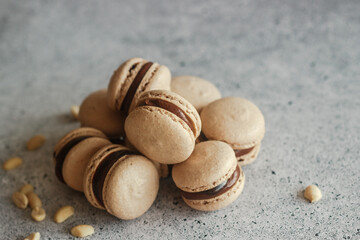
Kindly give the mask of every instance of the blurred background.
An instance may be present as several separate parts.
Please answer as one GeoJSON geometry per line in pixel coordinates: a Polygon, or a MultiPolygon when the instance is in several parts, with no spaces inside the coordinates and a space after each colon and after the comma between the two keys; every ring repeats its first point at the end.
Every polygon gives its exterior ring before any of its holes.
{"type": "Polygon", "coordinates": [[[284,1],[247,0],[235,1],[96,1],[0,0],[0,161],[17,154],[26,159],[24,166],[16,172],[0,174],[1,189],[0,198],[0,232],[9,239],[22,238],[36,229],[49,239],[62,239],[70,237],[68,230],[73,224],[88,222],[95,226],[96,238],[116,239],[120,236],[128,238],[228,238],[241,237],[247,239],[311,239],[317,237],[324,239],[359,239],[360,179],[359,175],[360,121],[360,0],[284,1]],[[72,105],[80,104],[83,98],[93,91],[107,87],[108,81],[114,70],[125,60],[137,56],[167,65],[174,75],[192,75],[204,78],[214,83],[225,96],[239,96],[252,100],[264,113],[267,131],[258,160],[244,169],[247,179],[244,191],[240,198],[228,208],[214,213],[204,214],[189,209],[182,201],[170,181],[163,183],[157,201],[145,216],[130,222],[119,221],[101,211],[91,208],[81,194],[74,192],[59,184],[55,178],[51,158],[53,146],[64,133],[79,126],[71,118],[69,112],[72,105]],[[61,227],[51,221],[52,210],[46,223],[36,224],[24,213],[14,208],[9,197],[23,182],[32,182],[38,189],[49,209],[56,209],[60,203],[70,203],[77,208],[77,216],[61,227]],[[316,205],[309,205],[302,197],[302,189],[313,182],[323,190],[324,199],[316,205]],[[24,152],[24,142],[37,132],[46,135],[48,140],[43,150],[35,153],[24,152]]]}

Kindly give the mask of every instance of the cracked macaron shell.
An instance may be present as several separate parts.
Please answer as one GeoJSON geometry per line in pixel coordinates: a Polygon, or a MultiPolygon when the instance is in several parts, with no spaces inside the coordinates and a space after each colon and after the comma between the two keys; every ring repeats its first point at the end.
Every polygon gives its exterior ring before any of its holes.
{"type": "MultiPolygon", "coordinates": [[[[126,61],[122,64],[119,67],[114,73],[111,78],[108,87],[108,104],[112,110],[121,110],[124,99],[129,89],[137,75],[141,69],[148,61],[144,59],[140,58],[131,58],[126,61]]],[[[135,105],[140,94],[146,91],[157,89],[161,89],[170,90],[171,74],[169,69],[165,66],[154,62],[146,72],[139,85],[128,107],[130,112],[135,105]]]]}

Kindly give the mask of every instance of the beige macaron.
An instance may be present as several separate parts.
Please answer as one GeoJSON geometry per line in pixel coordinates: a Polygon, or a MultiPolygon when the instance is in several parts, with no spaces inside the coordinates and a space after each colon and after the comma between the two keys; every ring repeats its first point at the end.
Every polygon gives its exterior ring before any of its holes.
{"type": "Polygon", "coordinates": [[[121,111],[126,115],[133,109],[139,96],[146,91],[158,89],[170,90],[171,75],[170,71],[166,66],[151,62],[141,58],[131,58],[120,65],[118,69],[114,73],[111,78],[108,87],[108,103],[111,109],[121,111]]]}
{"type": "Polygon", "coordinates": [[[201,112],[202,128],[201,140],[218,140],[228,143],[234,150],[240,165],[245,165],[250,163],[255,160],[259,152],[261,143],[265,133],[265,123],[263,115],[257,106],[248,100],[237,97],[227,97],[215,101],[206,106],[201,112]]]}
{"type": "Polygon", "coordinates": [[[145,213],[152,205],[157,195],[159,187],[159,175],[157,170],[153,163],[145,157],[137,154],[124,146],[112,144],[104,147],[97,152],[89,162],[85,171],[83,182],[84,186],[84,192],[87,199],[93,206],[102,209],[106,209],[106,211],[120,219],[127,220],[133,219],[138,217],[145,213]]]}
{"type": "Polygon", "coordinates": [[[221,98],[221,94],[214,84],[204,79],[198,77],[192,76],[180,76],[172,78],[171,84],[171,91],[176,93],[183,97],[191,103],[197,110],[199,112],[207,105],[211,102],[221,98]]]}
{"type": "Polygon", "coordinates": [[[168,177],[170,172],[169,171],[169,166],[167,164],[163,164],[153,161],[152,161],[158,171],[160,177],[162,178],[166,178],[168,177]]]}
{"type": "Polygon", "coordinates": [[[187,160],[179,164],[173,166],[172,171],[172,177],[176,185],[181,191],[182,199],[191,207],[198,210],[207,211],[217,210],[226,206],[233,202],[239,196],[243,189],[245,180],[245,176],[241,168],[238,164],[233,149],[227,144],[220,141],[206,141],[196,145],[195,150],[187,160]]]}
{"type": "MultiPolygon", "coordinates": [[[[165,178],[169,176],[169,171],[168,166],[167,164],[163,164],[153,161],[151,162],[153,162],[155,166],[158,171],[159,175],[161,178],[165,178]]],[[[142,154],[129,142],[128,138],[125,138],[124,143],[122,145],[126,146],[128,148],[132,151],[137,152],[135,153],[142,154]]]]}
{"type": "Polygon", "coordinates": [[[83,191],[83,177],[86,166],[90,158],[101,148],[111,143],[103,133],[96,129],[84,127],[73,130],[66,134],[58,143],[55,147],[54,153],[55,169],[58,179],[77,191],[83,191]]]}
{"type": "Polygon", "coordinates": [[[92,93],[85,98],[82,103],[80,107],[79,114],[79,118],[80,122],[83,127],[92,127],[98,129],[104,133],[111,138],[116,138],[124,136],[124,125],[125,117],[122,113],[113,110],[108,106],[107,101],[107,89],[102,89],[92,93]]]}
{"type": "Polygon", "coordinates": [[[135,109],[129,114],[125,122],[125,130],[127,138],[136,149],[149,158],[154,161],[165,164],[175,164],[186,160],[193,151],[196,139],[199,135],[201,130],[201,123],[200,118],[195,108],[186,100],[177,94],[169,91],[159,90],[153,90],[145,93],[140,97],[135,109]]]}

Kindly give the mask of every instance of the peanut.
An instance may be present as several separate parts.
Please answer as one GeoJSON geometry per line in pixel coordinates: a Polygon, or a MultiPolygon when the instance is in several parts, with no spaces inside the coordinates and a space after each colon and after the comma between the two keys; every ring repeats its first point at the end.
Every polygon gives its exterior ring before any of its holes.
{"type": "Polygon", "coordinates": [[[19,208],[24,209],[26,208],[28,204],[28,200],[27,196],[23,193],[19,192],[14,192],[12,196],[12,199],[15,205],[19,208]]]}
{"type": "Polygon", "coordinates": [[[315,202],[319,201],[322,197],[322,194],[320,190],[317,186],[313,185],[309,185],[305,190],[304,193],[304,197],[312,203],[315,202]]]}
{"type": "Polygon", "coordinates": [[[25,184],[25,186],[24,184],[20,190],[20,192],[26,195],[32,192],[33,192],[34,188],[31,184],[25,184]]]}
{"type": "Polygon", "coordinates": [[[73,207],[68,205],[69,206],[64,206],[57,210],[57,211],[54,216],[54,221],[57,223],[61,223],[68,219],[70,217],[74,214],[74,209],[73,207]]]}
{"type": "Polygon", "coordinates": [[[77,225],[71,229],[71,234],[76,237],[80,237],[80,238],[88,236],[93,234],[94,232],[94,228],[90,225],[77,225]]]}
{"type": "Polygon", "coordinates": [[[4,170],[8,171],[14,169],[18,167],[22,164],[23,160],[21,158],[17,157],[12,157],[14,158],[11,158],[7,160],[3,163],[3,166],[2,166],[4,170]]]}
{"type": "Polygon", "coordinates": [[[79,120],[79,106],[75,105],[74,104],[71,108],[71,112],[73,117],[75,118],[73,119],[79,120]]]}
{"type": "Polygon", "coordinates": [[[31,151],[34,150],[35,150],[39,148],[43,145],[45,141],[45,137],[42,135],[36,135],[32,137],[32,138],[28,140],[27,145],[27,150],[31,151]]]}
{"type": "Polygon", "coordinates": [[[27,195],[29,202],[30,207],[33,209],[37,207],[42,207],[42,202],[36,193],[32,192],[31,192],[28,194],[27,195]]]}
{"type": "Polygon", "coordinates": [[[43,221],[45,218],[46,217],[46,213],[44,209],[40,207],[36,207],[32,210],[31,215],[32,219],[38,222],[43,221]]]}
{"type": "Polygon", "coordinates": [[[40,240],[40,233],[38,232],[34,232],[32,233],[23,240],[40,240]]]}

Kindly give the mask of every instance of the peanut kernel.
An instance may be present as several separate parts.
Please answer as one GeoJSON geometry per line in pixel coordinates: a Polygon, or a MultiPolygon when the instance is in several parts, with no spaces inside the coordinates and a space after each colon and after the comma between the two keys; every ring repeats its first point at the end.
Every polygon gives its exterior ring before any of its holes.
{"type": "Polygon", "coordinates": [[[27,145],[27,150],[31,151],[35,150],[39,148],[43,145],[45,141],[45,137],[42,135],[36,135],[34,136],[30,139],[28,140],[27,145]]]}
{"type": "Polygon", "coordinates": [[[12,199],[14,203],[18,208],[25,209],[27,207],[28,203],[28,199],[26,195],[24,193],[20,192],[14,192],[12,196],[12,199]]]}
{"type": "Polygon", "coordinates": [[[21,158],[17,157],[12,157],[14,158],[11,158],[7,160],[3,163],[3,166],[2,166],[4,170],[8,171],[16,168],[20,166],[21,165],[22,165],[23,160],[21,158]]]}
{"type": "Polygon", "coordinates": [[[90,225],[77,225],[71,229],[71,233],[73,236],[83,238],[81,237],[86,237],[93,234],[94,232],[94,228],[90,225]]]}
{"type": "Polygon", "coordinates": [[[312,203],[315,202],[319,201],[322,197],[322,194],[320,190],[317,186],[313,185],[309,185],[305,190],[304,193],[304,197],[312,203]]]}

